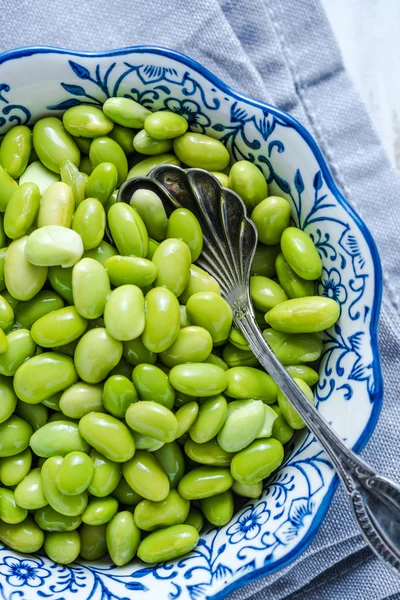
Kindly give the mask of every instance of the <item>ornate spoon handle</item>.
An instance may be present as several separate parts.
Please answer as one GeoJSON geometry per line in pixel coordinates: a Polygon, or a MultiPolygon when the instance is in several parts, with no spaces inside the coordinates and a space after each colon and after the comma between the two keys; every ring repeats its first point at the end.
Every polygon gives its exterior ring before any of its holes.
{"type": "Polygon", "coordinates": [[[235,324],[242,332],[255,356],[272,377],[300,414],[307,425],[327,453],[348,493],[349,499],[363,536],[374,552],[392,566],[396,571],[400,573],[400,487],[393,482],[379,475],[368,465],[349,449],[345,445],[321,415],[309,401],[276,357],[262,335],[254,320],[248,299],[242,296],[233,307],[235,324]]]}

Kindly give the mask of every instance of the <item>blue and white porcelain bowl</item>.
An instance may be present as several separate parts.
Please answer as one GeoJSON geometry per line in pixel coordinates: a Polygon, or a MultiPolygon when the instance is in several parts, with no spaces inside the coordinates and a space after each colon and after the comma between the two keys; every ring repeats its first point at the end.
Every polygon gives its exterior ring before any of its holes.
{"type": "MultiPolygon", "coordinates": [[[[325,347],[320,369],[320,381],[316,394],[319,409],[351,448],[361,451],[375,427],[382,400],[382,383],[377,342],[377,330],[381,293],[381,268],[375,243],[365,225],[343,198],[332,179],[325,161],[313,138],[299,123],[283,111],[233,91],[199,64],[177,52],[151,47],[135,47],[96,54],[73,52],[51,48],[29,48],[0,54],[0,135],[13,125],[31,123],[45,114],[59,115],[69,107],[85,102],[100,106],[108,97],[119,95],[132,98],[154,110],[166,109],[180,113],[189,121],[192,130],[210,135],[223,141],[235,159],[249,159],[259,165],[267,177],[271,193],[285,196],[291,202],[295,223],[311,235],[321,255],[324,267],[318,292],[339,301],[341,309],[340,321],[325,335],[325,347]]],[[[133,598],[137,600],[185,600],[220,599],[246,583],[280,569],[295,559],[311,542],[325,516],[337,484],[337,478],[326,456],[313,436],[303,432],[289,446],[285,462],[270,480],[260,499],[246,504],[233,518],[228,526],[203,533],[196,550],[181,560],[149,567],[137,561],[120,569],[106,561],[90,564],[82,562],[69,567],[57,565],[41,555],[21,556],[4,547],[0,549],[0,596],[4,600],[24,597],[31,600],[47,598],[110,600],[133,598]]]]}

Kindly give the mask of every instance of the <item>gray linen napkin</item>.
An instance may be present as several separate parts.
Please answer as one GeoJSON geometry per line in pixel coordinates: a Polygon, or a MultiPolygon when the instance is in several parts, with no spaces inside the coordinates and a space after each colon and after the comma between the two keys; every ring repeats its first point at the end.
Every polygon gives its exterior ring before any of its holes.
{"type": "MultiPolygon", "coordinates": [[[[400,481],[400,405],[397,394],[400,369],[399,261],[400,255],[399,231],[400,227],[399,206],[400,184],[388,161],[367,114],[346,73],[335,41],[319,0],[142,0],[124,1],[76,0],[0,0],[0,51],[26,45],[53,45],[79,50],[101,50],[137,44],[154,44],[177,49],[198,60],[234,88],[256,98],[266,100],[290,112],[308,128],[324,153],[337,184],[371,230],[379,247],[384,273],[384,289],[380,330],[380,344],[385,385],[385,400],[378,426],[364,453],[365,457],[382,472],[400,481]]],[[[388,571],[366,548],[350,514],[344,494],[339,487],[325,522],[310,547],[293,563],[279,572],[250,584],[231,594],[232,600],[307,600],[375,600],[400,598],[400,580],[388,571]]]]}

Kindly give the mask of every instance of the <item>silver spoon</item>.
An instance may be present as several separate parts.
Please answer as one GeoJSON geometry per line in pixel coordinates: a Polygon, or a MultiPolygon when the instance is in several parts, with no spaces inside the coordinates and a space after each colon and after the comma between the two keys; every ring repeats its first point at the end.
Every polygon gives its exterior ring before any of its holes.
{"type": "Polygon", "coordinates": [[[390,565],[396,572],[400,574],[400,486],[380,475],[348,448],[309,401],[277,358],[263,337],[256,323],[249,295],[250,270],[257,242],[257,230],[246,214],[246,209],[240,197],[232,191],[221,186],[216,178],[208,172],[200,169],[183,169],[168,164],[157,167],[145,178],[136,178],[126,181],[119,190],[118,201],[129,203],[136,189],[147,188],[161,196],[168,214],[177,208],[182,207],[190,209],[198,219],[202,228],[204,244],[202,253],[196,263],[214,277],[219,283],[223,296],[232,308],[235,327],[243,333],[254,355],[288,398],[328,455],[347,492],[358,525],[366,541],[378,557],[390,565]]]}

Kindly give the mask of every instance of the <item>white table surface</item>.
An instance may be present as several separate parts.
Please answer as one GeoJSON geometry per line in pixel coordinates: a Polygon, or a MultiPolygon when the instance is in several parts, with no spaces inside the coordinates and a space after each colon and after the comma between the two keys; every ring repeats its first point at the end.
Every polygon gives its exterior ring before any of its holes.
{"type": "Polygon", "coordinates": [[[356,86],[361,97],[367,106],[371,117],[393,165],[400,171],[400,0],[321,0],[325,9],[339,44],[346,67],[356,86]]]}

